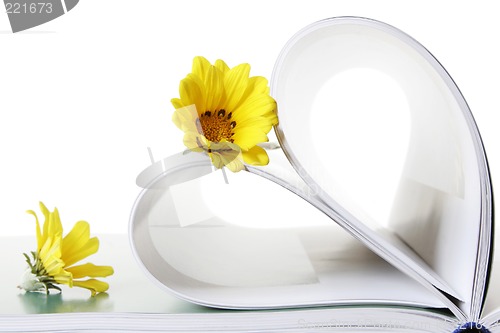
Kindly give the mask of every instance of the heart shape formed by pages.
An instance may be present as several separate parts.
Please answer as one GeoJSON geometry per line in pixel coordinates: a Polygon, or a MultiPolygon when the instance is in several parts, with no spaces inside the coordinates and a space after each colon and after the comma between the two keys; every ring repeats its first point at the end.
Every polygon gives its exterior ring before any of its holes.
{"type": "MultiPolygon", "coordinates": [[[[484,231],[491,229],[491,185],[484,151],[477,128],[464,98],[446,71],[424,47],[407,35],[392,26],[368,19],[346,17],[320,21],[304,29],[293,37],[285,47],[276,64],[271,87],[280,109],[277,134],[283,149],[297,172],[311,188],[319,189],[317,196],[339,214],[346,227],[365,238],[367,243],[376,244],[372,249],[393,247],[390,252],[398,251],[397,258],[405,258],[406,244],[428,264],[440,279],[425,278],[443,291],[469,304],[461,309],[467,313],[478,311],[479,304],[472,304],[473,295],[477,292],[474,282],[481,276],[479,284],[485,285],[485,260],[478,255],[491,245],[484,231]],[[397,238],[387,237],[367,211],[370,204],[387,206],[387,221],[380,221],[394,231],[397,238]],[[393,195],[383,202],[379,198],[385,186],[394,188],[393,195]],[[372,89],[385,97],[381,101],[363,86],[372,83],[372,89]],[[356,169],[347,182],[344,174],[334,170],[356,169]],[[400,135],[383,139],[387,133],[400,135]],[[341,127],[343,136],[335,135],[341,127]],[[358,87],[360,91],[355,91],[346,87],[358,87]],[[359,198],[363,198],[364,206],[360,205],[359,198]],[[399,171],[393,164],[402,165],[399,171]],[[342,183],[352,187],[343,189],[342,183]],[[403,134],[397,126],[405,128],[403,134]],[[351,122],[342,123],[346,117],[351,122]],[[383,173],[385,168],[393,171],[383,173]]],[[[424,274],[420,268],[413,267],[420,275],[424,274]]]]}
{"type": "Polygon", "coordinates": [[[233,176],[229,183],[214,181],[209,159],[192,153],[176,155],[153,165],[139,176],[137,182],[145,188],[135,204],[131,219],[131,241],[139,261],[155,280],[186,299],[210,306],[234,308],[269,308],[337,304],[391,304],[449,308],[459,319],[477,318],[484,298],[490,256],[492,219],[491,184],[484,149],[474,120],[462,95],[446,71],[422,45],[394,27],[371,19],[344,17],[316,22],[297,33],[287,44],[278,58],[271,82],[271,91],[278,104],[279,123],[275,130],[282,149],[269,151],[271,163],[265,167],[247,167],[248,174],[233,176]],[[295,221],[286,226],[275,224],[279,221],[295,221]],[[270,202],[267,212],[280,212],[277,216],[263,211],[270,202]],[[279,163],[280,155],[290,162],[279,163]],[[267,200],[262,193],[273,193],[267,200]]]}

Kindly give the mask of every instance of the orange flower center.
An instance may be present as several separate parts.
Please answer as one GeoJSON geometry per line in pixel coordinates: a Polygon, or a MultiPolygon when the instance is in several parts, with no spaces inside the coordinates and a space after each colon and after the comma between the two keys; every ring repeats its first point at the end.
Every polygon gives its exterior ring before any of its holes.
{"type": "Polygon", "coordinates": [[[226,113],[224,109],[218,111],[213,113],[211,111],[207,111],[201,114],[196,123],[197,127],[199,133],[205,136],[209,141],[214,142],[219,142],[224,141],[235,142],[232,138],[234,134],[234,129],[236,126],[236,122],[231,120],[232,112],[226,113]]]}

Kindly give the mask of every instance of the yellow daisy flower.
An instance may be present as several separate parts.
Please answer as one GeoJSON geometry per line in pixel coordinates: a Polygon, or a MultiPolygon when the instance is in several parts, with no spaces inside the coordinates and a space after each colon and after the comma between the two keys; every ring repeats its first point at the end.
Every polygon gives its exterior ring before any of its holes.
{"type": "Polygon", "coordinates": [[[88,289],[93,296],[97,293],[106,291],[109,287],[108,283],[93,278],[104,277],[114,274],[112,266],[99,266],[89,263],[81,265],[71,266],[79,261],[97,252],[99,245],[99,241],[96,237],[90,238],[90,228],[88,223],[84,221],[77,222],[69,233],[63,239],[63,230],[57,208],[51,213],[41,201],[40,208],[45,218],[42,231],[36,214],[33,210],[26,211],[35,217],[36,223],[37,251],[31,252],[31,257],[24,253],[29,267],[24,274],[19,288],[29,291],[44,291],[48,293],[50,289],[62,290],[55,284],[64,284],[70,287],[76,286],[88,289]]]}
{"type": "Polygon", "coordinates": [[[193,61],[192,70],[180,83],[179,90],[180,98],[175,98],[170,101],[176,109],[173,115],[172,119],[176,126],[185,132],[184,143],[190,150],[206,152],[210,157],[214,165],[218,168],[225,166],[234,172],[244,169],[243,162],[252,165],[267,165],[269,161],[266,151],[257,144],[268,141],[267,133],[279,122],[276,113],[276,102],[269,94],[268,80],[261,76],[249,77],[250,65],[246,64],[241,64],[230,69],[223,60],[218,60],[212,65],[204,57],[195,57],[193,61]]]}

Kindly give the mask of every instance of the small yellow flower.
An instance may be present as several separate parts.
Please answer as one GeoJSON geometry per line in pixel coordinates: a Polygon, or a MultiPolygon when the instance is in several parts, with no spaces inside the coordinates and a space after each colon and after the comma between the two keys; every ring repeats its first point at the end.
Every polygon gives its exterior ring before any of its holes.
{"type": "Polygon", "coordinates": [[[275,101],[269,94],[268,80],[261,76],[249,77],[250,65],[246,64],[241,64],[230,69],[223,60],[217,60],[213,66],[204,57],[195,57],[193,61],[192,72],[181,81],[179,89],[180,98],[175,98],[170,101],[176,109],[172,118],[175,125],[184,132],[184,144],[192,151],[207,152],[217,169],[225,166],[234,172],[244,169],[243,162],[252,165],[267,165],[269,161],[266,151],[257,144],[268,141],[267,133],[279,122],[276,113],[277,106],[275,101]]]}
{"type": "Polygon", "coordinates": [[[19,288],[29,291],[44,291],[48,293],[50,289],[62,290],[55,284],[64,284],[70,287],[76,286],[88,289],[94,297],[97,293],[106,291],[109,287],[108,283],[93,278],[104,277],[114,274],[112,266],[99,266],[89,263],[73,266],[79,261],[97,252],[99,245],[99,241],[96,237],[90,238],[90,228],[88,223],[84,221],[77,222],[69,233],[63,239],[63,230],[57,208],[51,213],[41,201],[40,208],[45,218],[42,231],[36,214],[33,210],[26,211],[35,217],[36,223],[37,251],[31,252],[32,259],[26,253],[24,255],[29,266],[23,277],[19,288]]]}

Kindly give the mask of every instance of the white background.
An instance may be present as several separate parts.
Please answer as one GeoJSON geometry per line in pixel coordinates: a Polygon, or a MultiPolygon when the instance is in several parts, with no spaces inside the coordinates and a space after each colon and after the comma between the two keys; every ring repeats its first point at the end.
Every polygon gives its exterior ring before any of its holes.
{"type": "Polygon", "coordinates": [[[409,34],[431,51],[447,70],[460,88],[474,115],[486,146],[495,188],[499,188],[500,161],[498,120],[500,85],[500,52],[498,11],[494,1],[376,1],[372,0],[236,1],[82,0],[73,10],[58,19],[21,33],[11,34],[7,14],[0,12],[0,235],[34,234],[34,223],[24,210],[37,209],[38,201],[42,199],[50,208],[58,206],[64,225],[70,227],[78,218],[91,222],[93,233],[127,233],[130,210],[141,189],[135,185],[135,177],[150,163],[146,147],[151,147],[155,158],[159,159],[183,150],[182,134],[170,121],[173,110],[169,99],[178,96],[178,83],[190,70],[193,56],[202,55],[211,61],[221,57],[231,66],[244,62],[252,64],[252,74],[270,78],[275,61],[282,47],[295,32],[315,21],[334,16],[364,16],[389,23],[409,34]]]}

